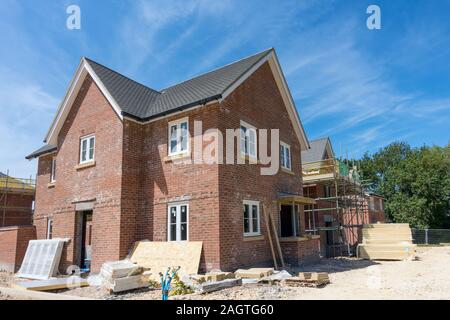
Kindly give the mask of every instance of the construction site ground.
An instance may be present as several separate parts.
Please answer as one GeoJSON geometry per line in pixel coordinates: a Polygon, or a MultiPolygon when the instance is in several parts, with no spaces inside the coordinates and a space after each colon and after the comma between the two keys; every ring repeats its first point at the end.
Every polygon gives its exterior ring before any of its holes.
{"type": "MultiPolygon", "coordinates": [[[[400,261],[373,261],[350,258],[323,259],[317,263],[308,265],[294,271],[309,271],[328,272],[331,283],[321,288],[289,287],[274,285],[248,284],[207,294],[193,294],[173,297],[169,299],[222,299],[231,300],[292,299],[400,299],[450,299],[450,273],[448,269],[450,262],[450,246],[439,246],[435,247],[418,247],[414,260],[400,261]]],[[[60,293],[97,299],[122,299],[145,300],[161,299],[161,291],[157,289],[145,289],[119,294],[111,295],[100,287],[85,287],[66,290],[59,290],[60,293]]],[[[8,286],[11,282],[15,281],[14,277],[5,273],[0,273],[0,286],[8,286]]],[[[0,295],[0,299],[14,299],[14,297],[0,295]]]]}

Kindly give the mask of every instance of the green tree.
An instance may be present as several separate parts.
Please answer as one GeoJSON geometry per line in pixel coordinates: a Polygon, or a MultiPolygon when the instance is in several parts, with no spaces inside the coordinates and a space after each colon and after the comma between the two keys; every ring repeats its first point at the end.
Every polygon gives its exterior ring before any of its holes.
{"type": "Polygon", "coordinates": [[[396,222],[403,222],[419,228],[434,228],[449,227],[450,165],[450,144],[443,148],[437,146],[416,148],[412,149],[407,143],[397,142],[391,144],[372,155],[366,153],[359,162],[362,170],[363,179],[371,180],[370,189],[384,196],[386,200],[385,209],[389,218],[396,222]]]}

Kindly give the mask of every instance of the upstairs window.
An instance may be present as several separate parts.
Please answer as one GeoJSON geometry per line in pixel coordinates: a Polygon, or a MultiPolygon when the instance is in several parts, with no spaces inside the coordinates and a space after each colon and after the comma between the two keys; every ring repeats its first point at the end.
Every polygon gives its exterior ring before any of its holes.
{"type": "Polygon", "coordinates": [[[89,162],[94,161],[95,151],[95,135],[92,135],[81,138],[80,143],[80,164],[86,163],[89,162]]]}
{"type": "Polygon", "coordinates": [[[54,157],[52,158],[51,169],[51,175],[50,182],[52,183],[56,181],[56,157],[54,157]]]}
{"type": "Polygon", "coordinates": [[[168,141],[169,149],[169,155],[175,155],[184,153],[188,152],[189,146],[189,137],[188,118],[184,118],[179,120],[173,121],[169,123],[169,143],[168,141]]]}
{"type": "Polygon", "coordinates": [[[245,156],[251,157],[256,159],[257,157],[257,139],[256,128],[243,121],[241,121],[240,134],[240,150],[242,155],[245,156]]]}
{"type": "Polygon", "coordinates": [[[288,170],[291,170],[291,156],[290,147],[288,144],[281,142],[280,143],[280,159],[281,167],[288,170]]]}

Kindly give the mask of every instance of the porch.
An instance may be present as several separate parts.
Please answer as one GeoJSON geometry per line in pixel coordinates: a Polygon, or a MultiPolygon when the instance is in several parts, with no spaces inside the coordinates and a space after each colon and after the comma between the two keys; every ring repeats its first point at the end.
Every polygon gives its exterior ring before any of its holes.
{"type": "Polygon", "coordinates": [[[282,252],[285,262],[292,265],[298,265],[306,262],[317,261],[320,257],[320,235],[310,235],[306,233],[304,221],[305,222],[304,205],[312,205],[316,203],[314,199],[309,198],[294,194],[282,193],[278,193],[277,201],[278,209],[278,228],[279,240],[282,252]]]}

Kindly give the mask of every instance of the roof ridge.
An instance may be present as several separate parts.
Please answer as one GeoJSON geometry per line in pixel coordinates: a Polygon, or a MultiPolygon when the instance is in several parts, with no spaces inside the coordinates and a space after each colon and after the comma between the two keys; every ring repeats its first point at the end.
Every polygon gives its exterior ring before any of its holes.
{"type": "Polygon", "coordinates": [[[192,80],[208,74],[226,67],[242,61],[253,57],[262,53],[271,51],[275,48],[271,47],[269,48],[261,51],[247,56],[234,61],[224,65],[220,66],[208,71],[201,73],[190,78],[179,82],[164,88],[159,91],[159,92],[163,93],[162,92],[168,89],[192,80]]]}
{"type": "Polygon", "coordinates": [[[121,73],[110,68],[89,58],[85,57],[82,58],[88,61],[88,62],[92,62],[119,75],[145,88],[155,92],[156,93],[161,94],[161,92],[155,89],[149,87],[135,80],[130,78],[131,77],[126,76],[121,73]]]}

